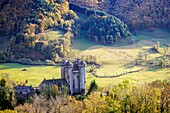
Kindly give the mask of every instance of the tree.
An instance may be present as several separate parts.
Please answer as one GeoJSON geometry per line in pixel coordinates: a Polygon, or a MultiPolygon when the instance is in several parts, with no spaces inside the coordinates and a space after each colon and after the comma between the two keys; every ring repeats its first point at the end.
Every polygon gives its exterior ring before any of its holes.
{"type": "Polygon", "coordinates": [[[50,95],[54,98],[59,94],[58,87],[57,85],[53,85],[50,89],[50,95]]]}
{"type": "Polygon", "coordinates": [[[1,79],[0,82],[0,110],[8,109],[12,109],[13,108],[13,104],[12,106],[13,103],[14,93],[12,89],[12,87],[11,89],[8,85],[7,87],[7,81],[5,79],[1,79]]]}
{"type": "Polygon", "coordinates": [[[157,61],[159,62],[159,66],[162,68],[166,67],[165,66],[165,63],[163,59],[161,58],[157,61]]]}
{"type": "Polygon", "coordinates": [[[0,51],[0,60],[5,60],[6,58],[6,54],[5,56],[4,52],[0,51]]]}
{"type": "Polygon", "coordinates": [[[67,90],[66,86],[63,86],[62,89],[63,96],[66,97],[67,95],[67,90]]]}
{"type": "Polygon", "coordinates": [[[25,81],[25,84],[29,83],[28,82],[27,78],[25,81]]]}
{"type": "Polygon", "coordinates": [[[87,96],[91,94],[92,92],[97,91],[98,87],[97,83],[96,83],[94,79],[90,84],[90,86],[87,93],[87,96]]]}
{"type": "Polygon", "coordinates": [[[7,86],[7,82],[3,77],[0,81],[0,86],[3,87],[7,86]]]}
{"type": "Polygon", "coordinates": [[[74,20],[78,19],[78,17],[76,13],[72,10],[68,10],[67,14],[67,18],[68,20],[73,19],[74,20]]]}

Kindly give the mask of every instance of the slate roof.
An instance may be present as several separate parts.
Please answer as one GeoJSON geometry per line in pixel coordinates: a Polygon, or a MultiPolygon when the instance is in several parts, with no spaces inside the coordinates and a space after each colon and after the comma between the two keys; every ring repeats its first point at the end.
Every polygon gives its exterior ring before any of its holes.
{"type": "Polygon", "coordinates": [[[14,92],[17,93],[21,93],[21,92],[26,94],[34,92],[34,88],[31,86],[22,86],[18,85],[18,86],[13,87],[14,92]]]}
{"type": "Polygon", "coordinates": [[[44,79],[39,86],[40,87],[42,87],[44,85],[51,86],[55,84],[56,85],[59,87],[65,86],[68,87],[69,85],[65,79],[52,79],[48,80],[44,79]]]}

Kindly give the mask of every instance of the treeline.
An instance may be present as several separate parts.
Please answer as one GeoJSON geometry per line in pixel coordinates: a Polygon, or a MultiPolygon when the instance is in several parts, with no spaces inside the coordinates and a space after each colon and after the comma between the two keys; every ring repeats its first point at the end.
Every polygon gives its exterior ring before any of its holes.
{"type": "Polygon", "coordinates": [[[95,14],[97,14],[101,16],[105,16],[108,15],[108,14],[102,11],[98,10],[91,9],[89,8],[83,7],[70,3],[69,4],[70,9],[85,15],[88,16],[95,14]]]}
{"type": "Polygon", "coordinates": [[[48,98],[48,99],[44,96],[40,95],[36,95],[32,100],[32,101],[27,102],[23,105],[18,105],[20,106],[15,107],[15,110],[19,112],[44,112],[55,113],[53,112],[62,113],[113,113],[146,113],[169,113],[170,111],[170,99],[169,101],[170,95],[170,81],[168,80],[157,80],[150,83],[141,84],[136,86],[130,84],[129,81],[126,80],[120,83],[119,83],[113,87],[108,88],[104,88],[108,90],[107,91],[106,93],[101,92],[97,92],[98,87],[95,82],[95,81],[92,82],[90,86],[89,91],[92,91],[85,97],[79,96],[76,98],[70,96],[66,96],[62,97],[61,96],[57,96],[54,98],[48,98]]]}
{"type": "Polygon", "coordinates": [[[43,60],[47,59],[52,60],[56,59],[59,57],[63,57],[67,55],[69,51],[69,47],[70,45],[71,39],[74,36],[78,35],[79,29],[78,31],[78,26],[76,23],[77,15],[71,10],[69,10],[69,6],[67,1],[63,0],[59,1],[47,0],[27,0],[29,1],[18,0],[16,1],[10,0],[7,2],[4,0],[2,0],[0,4],[4,7],[0,10],[0,16],[2,17],[0,20],[0,35],[2,36],[6,36],[11,37],[11,44],[8,48],[7,52],[11,59],[30,58],[28,59],[36,60],[38,59],[43,60]],[[51,28],[54,28],[57,27],[61,29],[66,31],[65,38],[61,39],[57,39],[53,41],[49,41],[49,40],[42,37],[38,34],[44,32],[44,30],[51,28]]]}
{"type": "Polygon", "coordinates": [[[110,15],[104,16],[102,16],[95,14],[93,15],[91,15],[83,24],[85,25],[82,25],[82,29],[84,29],[88,31],[87,34],[87,38],[96,42],[100,42],[105,45],[108,44],[106,45],[112,44],[118,40],[118,39],[125,38],[128,36],[132,35],[131,34],[128,29],[127,25],[122,21],[115,17],[110,15]]]}
{"type": "Polygon", "coordinates": [[[69,2],[77,5],[83,7],[87,8],[100,10],[115,16],[125,22],[128,26],[130,30],[137,30],[144,29],[152,27],[166,27],[170,28],[170,19],[169,15],[170,11],[170,7],[169,0],[127,0],[82,0],[69,0],[69,2]]]}

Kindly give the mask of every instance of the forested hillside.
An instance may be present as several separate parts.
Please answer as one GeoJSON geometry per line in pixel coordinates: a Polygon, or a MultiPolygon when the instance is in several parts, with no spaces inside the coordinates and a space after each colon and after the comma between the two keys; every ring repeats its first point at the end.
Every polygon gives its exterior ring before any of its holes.
{"type": "Polygon", "coordinates": [[[1,19],[0,20],[0,36],[7,39],[8,37],[10,40],[10,45],[7,49],[5,55],[1,52],[3,59],[7,58],[11,61],[21,60],[30,64],[32,60],[49,60],[56,61],[60,58],[67,56],[69,54],[70,46],[73,37],[79,37],[80,32],[82,29],[88,31],[86,35],[88,39],[92,40],[96,42],[102,42],[102,44],[111,44],[118,39],[127,37],[130,33],[126,24],[122,21],[115,17],[108,14],[104,12],[86,9],[80,9],[85,12],[79,12],[83,15],[87,15],[87,19],[79,19],[77,15],[73,10],[69,10],[69,3],[65,0],[55,0],[57,1],[51,0],[16,0],[18,1],[12,0],[7,1],[3,0],[0,3],[1,7],[0,12],[1,19]],[[60,38],[54,37],[54,41],[50,39],[46,36],[45,31],[52,28],[57,30],[61,30],[65,32],[64,38],[60,38]],[[86,26],[86,28],[83,27],[86,26]]]}
{"type": "Polygon", "coordinates": [[[169,17],[170,11],[170,1],[168,0],[69,0],[70,2],[80,6],[83,7],[87,7],[89,8],[101,10],[113,15],[124,21],[129,27],[131,30],[135,30],[149,28],[154,26],[155,27],[169,27],[170,29],[170,15],[169,17]]]}
{"type": "Polygon", "coordinates": [[[126,37],[131,35],[126,24],[122,21],[115,17],[110,15],[103,16],[97,15],[92,15],[92,17],[91,15],[87,21],[85,21],[84,25],[81,26],[84,27],[85,30],[87,30],[87,38],[96,42],[100,42],[105,45],[108,44],[106,45],[112,44],[117,41],[117,40],[122,38],[126,38],[126,37]]]}
{"type": "Polygon", "coordinates": [[[65,0],[58,1],[48,0],[11,0],[7,1],[5,0],[1,0],[0,3],[1,8],[0,11],[0,24],[0,35],[3,36],[7,36],[4,38],[10,38],[11,40],[11,44],[9,48],[8,46],[8,51],[7,56],[11,56],[11,59],[29,58],[34,60],[37,59],[48,59],[53,60],[57,58],[58,56],[63,57],[67,55],[69,51],[69,47],[71,39],[74,35],[78,34],[76,29],[78,29],[75,23],[76,23],[77,15],[71,10],[69,10],[69,6],[67,1],[65,0]],[[61,39],[57,39],[53,41],[51,41],[39,35],[39,33],[45,32],[43,31],[50,28],[56,28],[56,27],[65,31],[66,31],[65,38],[61,39]]]}

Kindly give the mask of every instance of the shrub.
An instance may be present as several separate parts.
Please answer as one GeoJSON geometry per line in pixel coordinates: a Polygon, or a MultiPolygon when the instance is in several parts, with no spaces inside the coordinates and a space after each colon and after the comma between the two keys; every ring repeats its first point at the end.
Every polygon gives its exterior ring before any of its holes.
{"type": "Polygon", "coordinates": [[[21,59],[20,62],[24,64],[32,64],[33,63],[31,59],[21,59]]]}
{"type": "Polygon", "coordinates": [[[55,63],[53,61],[49,60],[45,60],[44,63],[48,65],[53,65],[55,63]]]}

